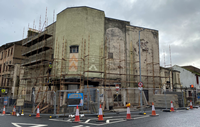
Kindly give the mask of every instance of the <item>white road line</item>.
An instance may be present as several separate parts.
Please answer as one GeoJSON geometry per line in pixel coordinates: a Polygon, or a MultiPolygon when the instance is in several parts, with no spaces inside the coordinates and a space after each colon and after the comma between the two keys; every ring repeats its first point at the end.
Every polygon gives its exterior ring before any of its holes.
{"type": "Polygon", "coordinates": [[[106,123],[109,123],[109,120],[106,120],[106,123]]]}
{"type": "Polygon", "coordinates": [[[64,120],[54,119],[50,119],[48,120],[54,121],[58,121],[67,122],[71,122],[69,118],[69,120],[64,120]]]}
{"type": "Polygon", "coordinates": [[[21,127],[25,125],[29,125],[29,127],[41,127],[47,126],[49,125],[39,124],[26,123],[10,123],[13,124],[15,127],[21,127]],[[22,126],[20,126],[20,125],[21,125],[22,126]]]}
{"type": "Polygon", "coordinates": [[[139,119],[147,117],[149,117],[149,115],[146,116],[134,118],[132,119],[139,119]]]}
{"type": "Polygon", "coordinates": [[[91,120],[89,118],[87,121],[84,122],[87,123],[91,120]]]}
{"type": "Polygon", "coordinates": [[[79,123],[92,125],[100,126],[110,124],[122,122],[127,121],[125,120],[121,120],[113,122],[98,124],[92,123],[87,123],[81,122],[79,123]]]}

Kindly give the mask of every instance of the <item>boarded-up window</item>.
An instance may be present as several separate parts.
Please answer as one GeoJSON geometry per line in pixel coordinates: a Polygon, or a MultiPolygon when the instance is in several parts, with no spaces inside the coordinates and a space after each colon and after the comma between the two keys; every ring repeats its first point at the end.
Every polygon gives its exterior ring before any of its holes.
{"type": "Polygon", "coordinates": [[[113,59],[113,53],[109,52],[108,53],[108,59],[113,59]]]}

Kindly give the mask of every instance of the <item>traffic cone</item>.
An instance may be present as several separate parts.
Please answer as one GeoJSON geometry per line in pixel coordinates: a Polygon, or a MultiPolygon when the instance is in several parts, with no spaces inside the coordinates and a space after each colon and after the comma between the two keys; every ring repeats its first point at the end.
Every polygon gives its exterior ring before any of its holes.
{"type": "Polygon", "coordinates": [[[16,110],[15,106],[14,106],[12,114],[14,116],[16,116],[16,110]]]}
{"type": "Polygon", "coordinates": [[[103,115],[101,105],[100,103],[99,114],[98,122],[99,121],[105,121],[103,119],[103,115]]]}
{"type": "Polygon", "coordinates": [[[171,100],[171,112],[174,112],[175,111],[173,106],[173,102],[171,100]]]}
{"type": "Polygon", "coordinates": [[[36,118],[40,118],[40,114],[39,107],[38,105],[37,110],[36,118]]]}
{"type": "Polygon", "coordinates": [[[129,106],[127,106],[127,115],[126,119],[129,120],[131,119],[131,115],[129,106]]]}
{"type": "Polygon", "coordinates": [[[23,108],[22,111],[21,115],[23,116],[24,114],[23,108]]]}
{"type": "Polygon", "coordinates": [[[158,116],[158,114],[156,114],[155,107],[154,108],[154,103],[152,101],[152,114],[149,116],[158,116]]]}
{"type": "Polygon", "coordinates": [[[4,105],[3,112],[2,114],[6,114],[5,111],[5,107],[4,105]]]}
{"type": "Polygon", "coordinates": [[[79,113],[79,109],[77,104],[76,110],[75,121],[72,122],[80,122],[79,113]]]}
{"type": "Polygon", "coordinates": [[[192,102],[190,99],[190,109],[193,109],[192,102]]]}

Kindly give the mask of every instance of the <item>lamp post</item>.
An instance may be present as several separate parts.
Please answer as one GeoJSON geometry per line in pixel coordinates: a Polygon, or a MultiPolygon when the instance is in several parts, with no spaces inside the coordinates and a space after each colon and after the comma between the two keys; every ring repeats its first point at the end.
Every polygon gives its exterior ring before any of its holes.
{"type": "MultiPolygon", "coordinates": [[[[139,64],[140,78],[140,83],[141,81],[141,54],[140,50],[141,46],[140,41],[140,32],[144,30],[145,30],[145,28],[139,31],[139,64]]],[[[141,114],[143,111],[142,104],[143,106],[142,101],[142,89],[140,89],[140,99],[141,109],[141,114]]]]}

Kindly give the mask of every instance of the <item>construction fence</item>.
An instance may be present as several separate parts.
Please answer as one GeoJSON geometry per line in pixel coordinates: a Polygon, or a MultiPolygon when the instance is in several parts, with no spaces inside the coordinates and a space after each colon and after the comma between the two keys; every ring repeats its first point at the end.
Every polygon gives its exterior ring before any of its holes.
{"type": "Polygon", "coordinates": [[[47,91],[43,91],[36,93],[33,90],[32,94],[21,95],[12,97],[1,97],[0,102],[1,112],[4,106],[6,107],[6,112],[12,112],[14,106],[16,106],[17,112],[21,113],[22,108],[25,114],[35,114],[39,106],[40,114],[48,115],[52,115],[59,116],[75,114],[76,109],[77,105],[81,114],[98,114],[98,111],[100,104],[104,113],[117,112],[121,112],[126,111],[126,104],[129,103],[131,104],[131,111],[139,111],[141,108],[141,104],[140,97],[142,94],[142,102],[143,110],[148,110],[151,106],[151,102],[154,102],[156,108],[170,108],[172,100],[175,108],[184,107],[188,106],[190,100],[195,104],[197,100],[196,97],[196,93],[195,89],[192,96],[187,97],[186,90],[179,89],[173,90],[160,89],[150,88],[145,88],[141,91],[137,88],[121,88],[117,89],[114,87],[101,87],[97,88],[90,88],[70,90],[47,91]],[[17,106],[17,102],[18,98],[24,100],[24,104],[21,106],[17,106]]]}

